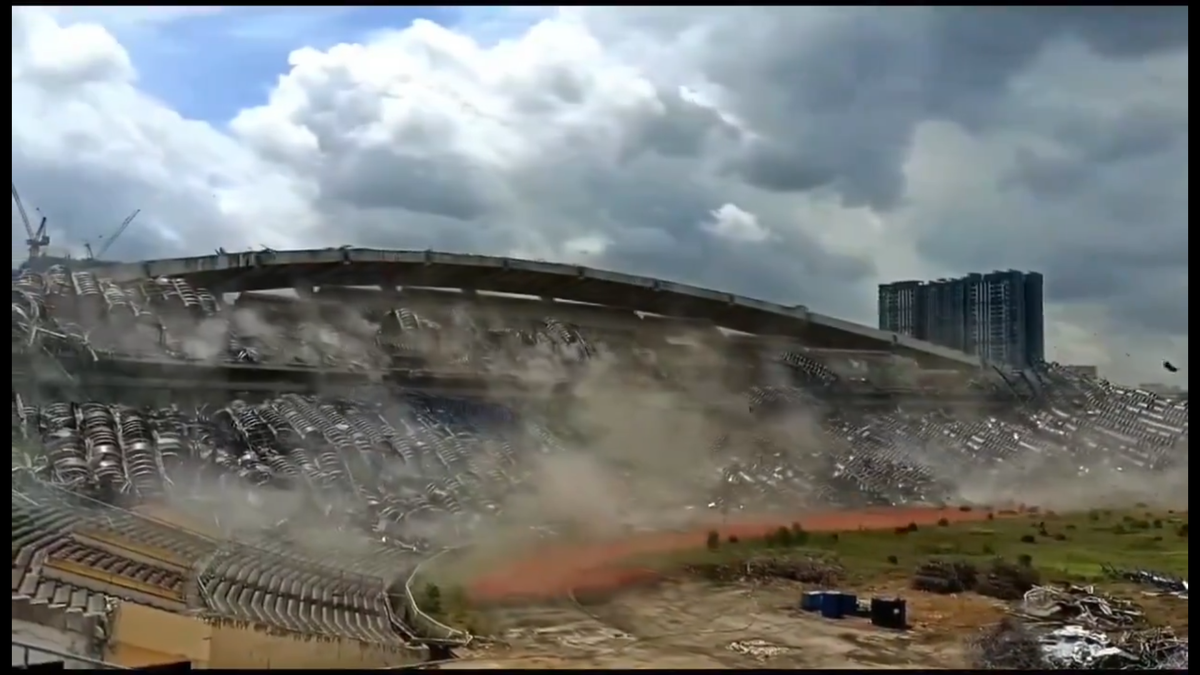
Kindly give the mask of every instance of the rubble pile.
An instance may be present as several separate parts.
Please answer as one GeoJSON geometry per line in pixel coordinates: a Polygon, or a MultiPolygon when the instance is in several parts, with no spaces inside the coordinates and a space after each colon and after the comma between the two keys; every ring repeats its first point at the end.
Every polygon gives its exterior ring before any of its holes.
{"type": "Polygon", "coordinates": [[[1166,629],[1128,631],[1111,635],[1072,624],[1041,631],[1016,618],[1007,618],[998,624],[984,629],[970,642],[969,649],[972,664],[975,668],[994,670],[1027,670],[1052,669],[1075,670],[1186,670],[1188,666],[1188,643],[1166,629]]]}
{"type": "Polygon", "coordinates": [[[914,590],[942,594],[950,594],[971,591],[987,596],[1003,600],[1019,600],[1039,582],[1039,574],[1034,568],[1000,559],[994,560],[986,570],[981,571],[968,561],[935,559],[920,564],[915,570],[912,586],[914,590]]]}
{"type": "Polygon", "coordinates": [[[806,557],[802,558],[767,555],[763,555],[737,562],[714,562],[694,563],[685,566],[685,572],[713,581],[726,583],[780,579],[824,586],[832,585],[843,577],[844,570],[835,560],[818,557],[806,557]]]}
{"type": "Polygon", "coordinates": [[[974,589],[978,594],[1002,600],[1011,601],[1022,599],[1026,593],[1036,586],[1040,580],[1040,576],[1036,569],[1027,565],[1017,564],[997,558],[992,564],[988,571],[979,578],[974,589]]]}
{"type": "Polygon", "coordinates": [[[1064,585],[1060,586],[1037,586],[1027,592],[1021,605],[1014,613],[1030,622],[1079,626],[1090,630],[1107,632],[1132,629],[1144,623],[1144,615],[1133,603],[1097,593],[1093,586],[1064,585]]]}
{"type": "Polygon", "coordinates": [[[1188,669],[1188,641],[1178,637],[1169,629],[1145,627],[1144,615],[1132,603],[1099,594],[1091,587],[1067,585],[1058,587],[1038,586],[1027,592],[1024,601],[1011,617],[981,632],[971,643],[971,655],[975,666],[983,669],[1162,670],[1188,669]]]}
{"type": "Polygon", "coordinates": [[[1173,576],[1150,570],[1140,569],[1121,569],[1106,564],[1103,569],[1109,577],[1155,589],[1152,595],[1166,595],[1173,596],[1186,600],[1188,596],[1188,582],[1173,576]]]}
{"type": "Polygon", "coordinates": [[[968,649],[973,667],[981,669],[996,670],[1048,670],[1049,664],[1038,635],[1025,624],[1017,619],[1008,617],[998,623],[983,629],[969,642],[968,649]]]}
{"type": "Polygon", "coordinates": [[[974,588],[978,577],[978,570],[969,562],[958,560],[944,560],[936,559],[921,563],[915,571],[912,586],[914,590],[933,593],[946,594],[962,593],[974,588]]]}

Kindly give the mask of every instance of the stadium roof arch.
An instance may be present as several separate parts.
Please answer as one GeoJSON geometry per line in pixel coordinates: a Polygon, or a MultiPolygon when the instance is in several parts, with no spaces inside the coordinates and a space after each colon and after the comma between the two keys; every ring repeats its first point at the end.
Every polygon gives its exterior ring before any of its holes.
{"type": "Polygon", "coordinates": [[[443,288],[515,294],[620,308],[710,322],[717,326],[753,334],[789,337],[814,348],[881,350],[908,356],[928,366],[960,368],[981,367],[980,359],[955,350],[810,311],[807,307],[782,305],[680,283],[574,265],[489,256],[426,251],[386,250],[345,247],[286,251],[265,250],[147,261],[106,267],[103,275],[119,282],[146,278],[179,277],[221,293],[309,287],[320,285],[443,288]]]}

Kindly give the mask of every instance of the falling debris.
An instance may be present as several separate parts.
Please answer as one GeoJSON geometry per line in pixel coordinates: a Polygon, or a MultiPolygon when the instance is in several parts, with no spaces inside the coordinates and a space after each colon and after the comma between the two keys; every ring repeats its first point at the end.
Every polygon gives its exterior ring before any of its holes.
{"type": "Polygon", "coordinates": [[[1178,373],[1179,369],[1170,361],[1164,360],[1162,364],[1164,369],[1172,373],[1178,373]]]}

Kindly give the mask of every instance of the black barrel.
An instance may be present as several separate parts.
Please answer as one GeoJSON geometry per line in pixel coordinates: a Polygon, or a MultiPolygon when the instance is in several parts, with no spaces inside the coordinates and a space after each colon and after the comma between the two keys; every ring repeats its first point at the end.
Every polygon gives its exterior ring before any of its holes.
{"type": "Polygon", "coordinates": [[[907,629],[907,608],[905,600],[898,598],[872,598],[870,602],[870,619],[872,624],[878,627],[899,630],[907,629]]]}

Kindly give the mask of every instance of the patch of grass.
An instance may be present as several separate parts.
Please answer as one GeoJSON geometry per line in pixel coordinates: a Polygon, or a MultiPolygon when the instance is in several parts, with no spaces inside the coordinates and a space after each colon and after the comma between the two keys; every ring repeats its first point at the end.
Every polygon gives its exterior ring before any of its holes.
{"type": "Polygon", "coordinates": [[[746,539],[721,546],[719,550],[691,551],[652,556],[639,562],[665,570],[685,563],[737,562],[770,548],[775,555],[791,551],[806,556],[817,554],[836,557],[850,576],[864,579],[896,575],[897,570],[933,557],[951,557],[974,562],[982,567],[997,558],[1032,561],[1044,579],[1083,582],[1104,582],[1103,565],[1151,569],[1188,578],[1187,512],[1173,513],[1175,537],[1155,530],[1154,519],[1166,520],[1166,514],[1148,514],[1139,509],[1136,513],[1097,509],[1086,513],[1030,514],[999,516],[985,523],[950,523],[934,528],[901,527],[893,530],[861,530],[832,533],[803,533],[803,527],[792,527],[788,537],[776,531],[764,539],[746,539]],[[892,560],[906,562],[900,567],[892,560]]]}

